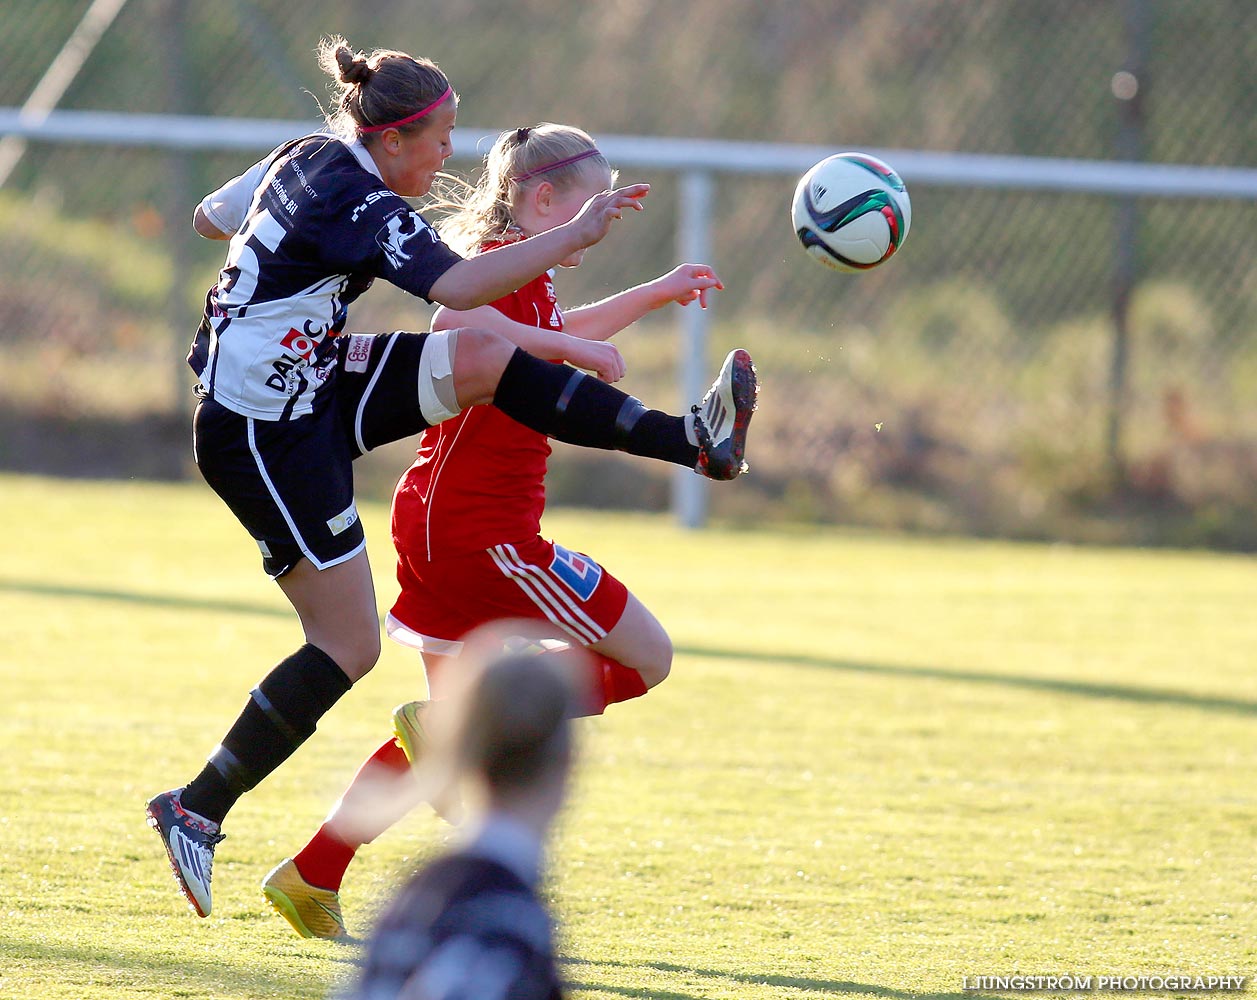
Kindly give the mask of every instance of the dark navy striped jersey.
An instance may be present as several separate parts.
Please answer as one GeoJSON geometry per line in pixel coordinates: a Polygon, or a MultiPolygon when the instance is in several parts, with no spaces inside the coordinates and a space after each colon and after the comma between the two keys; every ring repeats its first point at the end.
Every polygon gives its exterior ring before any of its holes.
{"type": "Polygon", "coordinates": [[[562,1000],[562,991],[554,954],[551,921],[532,888],[520,876],[498,861],[462,851],[436,861],[412,879],[385,912],[368,945],[360,978],[344,1000],[562,1000]]]}
{"type": "Polygon", "coordinates": [[[335,338],[344,326],[348,305],[380,277],[424,299],[437,279],[462,258],[443,243],[424,218],[384,184],[370,154],[360,142],[347,142],[331,134],[313,134],[286,144],[202,200],[202,211],[221,231],[234,234],[220,278],[207,297],[206,313],[188,359],[206,391],[225,407],[247,416],[271,421],[306,414],[329,393],[335,377],[335,338]]]}

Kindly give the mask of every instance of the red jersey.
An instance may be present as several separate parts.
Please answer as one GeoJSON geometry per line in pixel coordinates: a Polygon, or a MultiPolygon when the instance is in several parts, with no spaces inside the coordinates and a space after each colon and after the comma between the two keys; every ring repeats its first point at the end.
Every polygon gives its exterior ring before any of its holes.
{"type": "MultiPolygon", "coordinates": [[[[551,449],[547,436],[522,426],[491,405],[477,405],[423,432],[416,461],[401,478],[393,499],[392,530],[396,550],[413,560],[430,561],[537,536],[545,501],[544,479],[551,449]]],[[[551,273],[546,273],[491,305],[511,320],[544,329],[563,330],[563,315],[557,304],[551,273]]]]}

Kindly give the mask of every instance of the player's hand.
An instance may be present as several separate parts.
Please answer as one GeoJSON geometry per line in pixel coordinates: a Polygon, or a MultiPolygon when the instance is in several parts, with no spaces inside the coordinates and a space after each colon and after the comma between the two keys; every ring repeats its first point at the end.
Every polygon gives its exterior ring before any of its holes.
{"type": "Polygon", "coordinates": [[[613,221],[622,218],[625,210],[643,211],[642,201],[650,190],[649,184],[640,183],[599,193],[587,201],[579,213],[568,225],[572,226],[580,241],[580,248],[592,246],[606,236],[613,221]]]}
{"type": "Polygon", "coordinates": [[[626,364],[618,349],[607,341],[593,341],[570,336],[571,343],[566,352],[566,361],[574,367],[595,373],[599,379],[605,382],[613,383],[623,378],[626,372],[626,364]]]}
{"type": "Polygon", "coordinates": [[[710,266],[705,264],[682,264],[650,283],[650,288],[656,295],[655,309],[674,301],[684,307],[697,300],[701,308],[706,309],[708,292],[713,289],[723,290],[724,285],[710,266]]]}

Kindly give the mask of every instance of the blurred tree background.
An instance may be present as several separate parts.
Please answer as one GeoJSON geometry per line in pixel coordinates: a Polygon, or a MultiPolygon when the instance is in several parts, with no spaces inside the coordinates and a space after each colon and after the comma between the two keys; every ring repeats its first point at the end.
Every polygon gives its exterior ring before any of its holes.
{"type": "MultiPolygon", "coordinates": [[[[931,187],[906,174],[915,215],[904,252],[878,272],[841,277],[811,264],[794,242],[787,211],[795,177],[723,175],[717,179],[712,260],[728,286],[713,307],[712,364],[735,343],[752,349],[764,380],[747,478],[712,493],[713,514],[726,519],[806,521],[1071,540],[1257,548],[1257,272],[1252,265],[1257,202],[1144,197],[1129,205],[1101,195],[931,187]],[[1113,442],[1111,374],[1122,218],[1135,219],[1119,441],[1113,442]]],[[[460,125],[494,130],[547,120],[577,123],[597,135],[696,137],[886,150],[897,149],[1257,167],[1257,6],[1247,0],[690,0],[377,1],[363,6],[323,0],[128,0],[58,104],[60,108],[317,121],[328,90],[312,55],[321,34],[342,32],[357,48],[394,47],[436,59],[460,92],[460,125]],[[1133,100],[1115,97],[1115,74],[1127,69],[1138,78],[1133,100]]],[[[267,151],[196,154],[118,145],[30,144],[0,192],[0,467],[73,475],[194,476],[187,439],[192,380],[181,359],[224,248],[192,237],[188,220],[196,199],[267,151]]],[[[580,270],[559,275],[560,298],[573,306],[658,274],[674,265],[677,177],[667,170],[629,170],[620,179],[652,181],[648,211],[621,224],[580,270]]],[[[89,0],[0,0],[0,105],[21,106],[91,4],[89,0]]],[[[668,472],[647,462],[557,449],[551,488],[553,502],[660,508],[668,503],[668,472]]],[[[625,387],[655,405],[678,407],[676,310],[655,315],[617,340],[631,367],[625,387]]],[[[354,330],[424,329],[430,307],[377,284],[350,317],[354,330]]],[[[363,491],[384,497],[409,458],[406,447],[364,461],[363,491]]]]}

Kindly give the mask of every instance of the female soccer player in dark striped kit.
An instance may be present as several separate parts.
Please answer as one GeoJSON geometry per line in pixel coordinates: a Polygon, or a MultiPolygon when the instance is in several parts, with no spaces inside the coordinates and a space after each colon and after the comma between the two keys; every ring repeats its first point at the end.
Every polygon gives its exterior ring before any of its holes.
{"type": "MultiPolygon", "coordinates": [[[[596,194],[569,223],[540,236],[464,260],[403,198],[426,195],[449,153],[458,97],[435,63],[384,49],[364,57],[337,37],[320,45],[320,63],[337,81],[338,97],[325,131],[288,142],[201,201],[193,221],[202,235],[231,241],[189,356],[202,398],[194,419],[194,451],[199,470],[258,544],[264,564],[299,616],[306,642],[264,676],[200,773],[185,786],[155,796],[146,806],[149,822],[160,834],[180,888],[199,916],[210,913],[212,863],[222,821],[239,797],[276,769],[314,732],[317,722],[379,659],[380,639],[374,588],[353,492],[352,460],[376,447],[419,432],[474,405],[489,403],[524,425],[574,445],[621,450],[690,467],[713,479],[732,479],[742,471],[746,420],[755,401],[742,392],[745,413],[716,421],[663,414],[578,369],[585,366],[614,381],[623,370],[599,343],[564,367],[529,355],[499,334],[477,328],[368,336],[344,334],[348,306],[379,277],[429,301],[466,311],[491,302],[603,238],[625,209],[639,209],[649,186],[633,185],[596,194]]],[[[740,379],[754,379],[748,362],[740,379]]]]}

